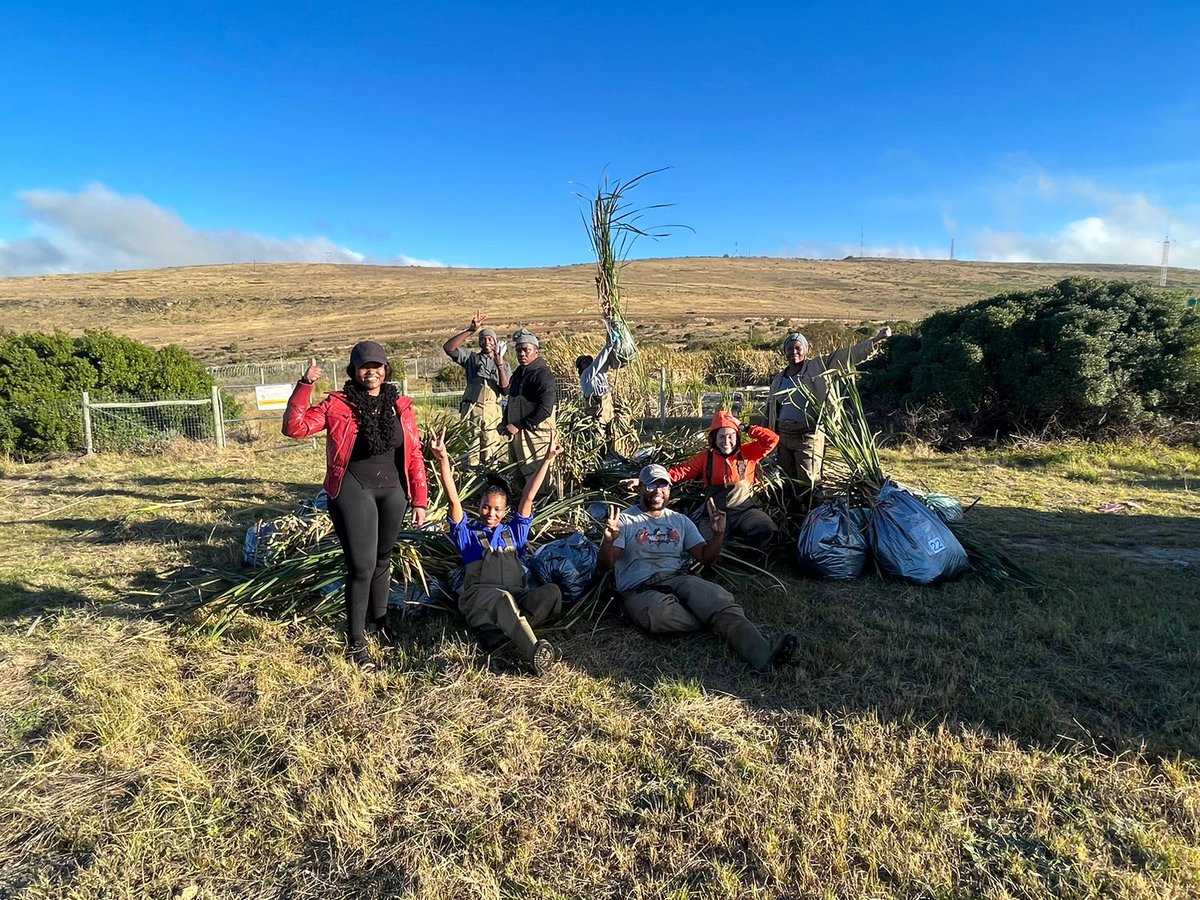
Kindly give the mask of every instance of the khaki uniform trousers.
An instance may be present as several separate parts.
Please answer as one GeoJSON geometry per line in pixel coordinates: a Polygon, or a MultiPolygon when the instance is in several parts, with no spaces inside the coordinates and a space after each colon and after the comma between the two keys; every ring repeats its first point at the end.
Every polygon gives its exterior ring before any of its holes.
{"type": "Polygon", "coordinates": [[[754,668],[761,670],[769,666],[772,651],[762,634],[746,617],[742,608],[728,591],[719,585],[694,575],[680,573],[666,576],[656,576],[621,596],[625,612],[636,624],[652,633],[669,634],[695,633],[709,628],[722,637],[737,654],[754,668]]]}
{"type": "Polygon", "coordinates": [[[503,415],[498,395],[489,383],[481,381],[468,386],[460,405],[460,415],[471,422],[468,447],[468,464],[473,468],[490,463],[499,457],[504,440],[499,431],[503,415]]]}
{"type": "Polygon", "coordinates": [[[482,559],[467,566],[464,573],[464,584],[458,606],[469,626],[477,631],[483,643],[488,644],[495,640],[498,632],[512,640],[523,660],[532,661],[537,638],[533,628],[559,617],[562,605],[561,590],[555,585],[547,585],[527,590],[524,571],[517,553],[506,533],[504,548],[498,550],[491,547],[485,535],[480,535],[485,554],[482,559]]]}
{"type": "MultiPolygon", "coordinates": [[[[556,426],[556,413],[552,411],[551,415],[535,429],[520,429],[509,441],[509,461],[516,465],[524,481],[535,473],[545,458],[553,440],[556,426]]],[[[508,409],[508,421],[520,421],[529,413],[531,405],[525,398],[518,396],[510,398],[508,409]]],[[[547,478],[538,496],[543,496],[549,492],[551,479],[547,478]]]]}
{"type": "Polygon", "coordinates": [[[810,488],[816,488],[821,482],[826,439],[824,429],[818,426],[812,429],[801,423],[781,421],[777,423],[780,442],[777,449],[778,459],[782,469],[789,478],[806,482],[810,488]]]}

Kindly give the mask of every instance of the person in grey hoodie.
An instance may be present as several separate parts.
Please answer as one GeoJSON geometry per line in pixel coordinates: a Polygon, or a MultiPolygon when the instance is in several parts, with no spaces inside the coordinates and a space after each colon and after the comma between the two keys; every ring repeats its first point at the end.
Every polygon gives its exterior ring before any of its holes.
{"type": "Polygon", "coordinates": [[[846,348],[841,348],[823,356],[809,357],[809,342],[802,333],[792,332],[785,338],[782,349],[787,365],[770,384],[769,411],[773,430],[779,434],[778,459],[785,474],[790,478],[806,482],[810,489],[817,489],[821,480],[825,447],[825,433],[819,422],[820,407],[827,399],[828,385],[824,376],[826,372],[865,362],[892,334],[891,327],[884,327],[876,335],[846,348]],[[805,388],[812,396],[811,403],[805,392],[805,388]]]}

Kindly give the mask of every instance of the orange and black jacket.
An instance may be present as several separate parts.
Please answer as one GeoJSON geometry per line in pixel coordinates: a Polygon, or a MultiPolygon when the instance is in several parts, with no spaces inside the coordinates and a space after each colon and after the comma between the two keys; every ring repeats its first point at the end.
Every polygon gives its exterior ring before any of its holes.
{"type": "Polygon", "coordinates": [[[718,411],[712,421],[709,433],[709,448],[699,453],[682,463],[667,468],[673,484],[700,477],[704,487],[727,485],[745,480],[752,484],[755,480],[757,463],[774,450],[779,442],[779,435],[765,426],[751,425],[747,429],[750,440],[746,443],[741,443],[740,423],[730,412],[718,411]],[[723,427],[734,428],[738,433],[738,442],[733,453],[726,457],[717,451],[714,446],[716,431],[723,427]]]}

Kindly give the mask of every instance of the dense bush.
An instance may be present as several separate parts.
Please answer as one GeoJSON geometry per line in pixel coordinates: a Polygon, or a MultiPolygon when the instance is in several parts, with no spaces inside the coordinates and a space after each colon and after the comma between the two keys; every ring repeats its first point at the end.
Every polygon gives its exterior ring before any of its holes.
{"type": "Polygon", "coordinates": [[[885,392],[901,403],[918,404],[942,411],[963,435],[987,436],[1020,431],[1045,431],[1080,435],[1161,428],[1195,415],[1200,407],[1200,319],[1179,298],[1143,284],[1071,278],[1037,291],[1004,294],[952,311],[936,313],[921,324],[913,335],[897,337],[891,344],[888,366],[871,374],[867,387],[885,392]]]}
{"type": "MultiPolygon", "coordinates": [[[[159,350],[103,330],[93,330],[76,339],[63,332],[14,334],[0,331],[0,452],[26,457],[65,452],[82,448],[81,392],[88,391],[95,401],[137,398],[170,399],[199,399],[211,395],[212,377],[183,349],[174,345],[159,350]]],[[[154,410],[155,427],[191,436],[205,436],[212,431],[211,414],[202,407],[168,407],[154,410]]],[[[111,422],[96,422],[97,429],[108,429],[122,446],[134,444],[154,431],[148,414],[133,412],[111,422]]]]}

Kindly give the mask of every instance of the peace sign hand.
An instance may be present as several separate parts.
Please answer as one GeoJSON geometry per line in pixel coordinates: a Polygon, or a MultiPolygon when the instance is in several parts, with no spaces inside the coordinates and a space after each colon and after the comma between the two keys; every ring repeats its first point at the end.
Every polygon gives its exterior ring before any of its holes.
{"type": "Polygon", "coordinates": [[[604,540],[610,542],[616,539],[619,535],[621,530],[619,509],[616,505],[612,505],[609,510],[604,529],[604,540]]]}
{"type": "Polygon", "coordinates": [[[477,332],[484,322],[486,318],[481,311],[476,313],[471,322],[470,327],[470,331],[473,333],[477,332]]]}
{"type": "Polygon", "coordinates": [[[308,383],[314,383],[322,377],[324,373],[323,369],[318,363],[316,357],[310,357],[304,374],[302,380],[308,383]]]}
{"type": "Polygon", "coordinates": [[[445,428],[441,433],[431,435],[430,442],[430,453],[436,460],[443,461],[449,459],[449,454],[445,438],[445,428]]]}
{"type": "Polygon", "coordinates": [[[714,499],[710,497],[707,504],[707,509],[710,526],[714,537],[722,536],[726,533],[727,525],[727,520],[726,513],[717,509],[714,499]]]}

